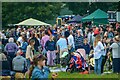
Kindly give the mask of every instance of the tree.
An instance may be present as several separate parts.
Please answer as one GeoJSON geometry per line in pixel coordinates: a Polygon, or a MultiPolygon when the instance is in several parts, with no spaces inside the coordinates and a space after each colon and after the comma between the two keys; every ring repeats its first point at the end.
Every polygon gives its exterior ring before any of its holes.
{"type": "MultiPolygon", "coordinates": [[[[79,15],[83,16],[88,13],[87,11],[89,10],[89,14],[93,12],[97,9],[100,8],[102,10],[107,12],[109,10],[120,11],[120,2],[116,3],[118,2],[95,2],[90,4],[89,2],[71,2],[73,3],[69,2],[50,2],[52,3],[48,2],[21,2],[22,3],[18,2],[3,2],[2,5],[2,25],[5,26],[9,24],[15,24],[20,22],[31,17],[39,20],[43,21],[47,22],[46,21],[55,19],[56,17],[60,15],[60,13],[61,9],[68,8],[66,9],[71,11],[69,12],[71,12],[75,15],[79,14],[79,15]]],[[[66,12],[62,14],[67,14],[66,12]]]]}
{"type": "Polygon", "coordinates": [[[61,9],[62,3],[55,3],[41,2],[37,3],[39,2],[32,2],[26,3],[28,2],[20,3],[16,2],[12,3],[12,2],[10,3],[6,2],[2,4],[2,20],[3,26],[6,26],[8,24],[15,24],[20,22],[31,17],[39,20],[44,21],[53,19],[59,15],[61,9]]]}
{"type": "Polygon", "coordinates": [[[68,6],[70,10],[72,10],[74,14],[79,14],[83,16],[86,14],[88,14],[87,11],[88,10],[89,10],[89,14],[93,12],[98,9],[100,9],[106,12],[109,10],[116,11],[118,9],[120,9],[120,7],[117,6],[120,6],[120,3],[119,5],[120,1],[119,3],[115,2],[90,2],[92,3],[84,2],[76,2],[72,3],[68,2],[67,4],[66,2],[66,6],[68,6]]]}

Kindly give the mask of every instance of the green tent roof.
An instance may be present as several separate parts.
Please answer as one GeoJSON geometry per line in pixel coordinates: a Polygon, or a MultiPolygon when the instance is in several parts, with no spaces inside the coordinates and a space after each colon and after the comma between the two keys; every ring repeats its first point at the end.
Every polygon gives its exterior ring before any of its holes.
{"type": "Polygon", "coordinates": [[[83,18],[82,17],[82,22],[91,21],[95,22],[93,23],[102,24],[107,24],[108,23],[107,14],[107,13],[99,9],[98,9],[89,15],[83,18]]]}

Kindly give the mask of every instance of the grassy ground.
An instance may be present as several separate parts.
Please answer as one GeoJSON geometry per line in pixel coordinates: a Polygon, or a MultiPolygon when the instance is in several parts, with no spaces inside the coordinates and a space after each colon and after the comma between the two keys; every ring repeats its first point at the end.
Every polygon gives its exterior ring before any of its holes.
{"type": "MultiPolygon", "coordinates": [[[[53,73],[50,73],[49,78],[48,80],[120,80],[120,73],[119,75],[117,74],[109,73],[111,74],[97,75],[93,73],[91,74],[84,74],[74,73],[62,72],[58,72],[58,76],[54,79],[51,78],[52,74],[53,73]]],[[[30,80],[32,79],[28,79],[28,74],[26,77],[26,80],[30,80]]]]}
{"type": "MultiPolygon", "coordinates": [[[[56,78],[92,78],[90,79],[95,78],[120,78],[120,74],[116,74],[112,73],[107,74],[97,75],[92,72],[89,74],[84,74],[76,73],[62,72],[58,72],[58,77],[56,78]]],[[[103,71],[106,72],[113,72],[111,71],[103,71]]],[[[49,77],[51,77],[51,74],[53,73],[51,73],[49,77]]],[[[60,65],[57,65],[58,68],[60,65]]],[[[52,68],[53,68],[53,67],[52,66],[52,68]]]]}
{"type": "MultiPolygon", "coordinates": [[[[101,75],[91,74],[86,74],[72,73],[62,72],[58,72],[58,77],[56,78],[118,78],[120,75],[111,73],[112,74],[105,74],[101,75]]],[[[49,78],[51,75],[50,73],[50,75],[49,78]]]]}
{"type": "MultiPolygon", "coordinates": [[[[76,72],[76,73],[69,73],[69,72],[57,72],[58,76],[57,76],[57,80],[64,80],[65,79],[65,80],[74,80],[73,78],[82,78],[83,79],[83,78],[86,79],[87,78],[87,79],[92,79],[93,80],[93,78],[99,78],[100,79],[106,78],[109,79],[110,78],[110,80],[114,78],[119,78],[119,80],[120,80],[120,74],[114,74],[115,73],[103,74],[103,75],[97,75],[92,72],[91,74],[81,74],[76,72]],[[64,78],[64,79],[61,79],[61,78],[64,78]],[[69,79],[68,78],[69,78],[69,79]]],[[[52,75],[52,72],[50,73],[49,78],[50,80],[52,80],[50,79],[52,75]]],[[[28,78],[28,75],[25,77],[28,78]]],[[[54,67],[50,67],[54,69],[54,67]]],[[[105,71],[105,72],[108,72],[108,71],[105,71]]],[[[77,79],[77,80],[79,80],[79,79],[77,79]]],[[[58,66],[59,67],[59,65],[58,66]]],[[[111,72],[111,71],[110,71],[111,72]]],[[[55,79],[56,80],[56,79],[55,79]]],[[[76,80],[76,79],[75,80],[76,80]]],[[[106,79],[105,79],[106,80],[106,79]]],[[[115,80],[116,80],[116,79],[115,80]]],[[[117,80],[118,80],[118,79],[117,80]]]]}

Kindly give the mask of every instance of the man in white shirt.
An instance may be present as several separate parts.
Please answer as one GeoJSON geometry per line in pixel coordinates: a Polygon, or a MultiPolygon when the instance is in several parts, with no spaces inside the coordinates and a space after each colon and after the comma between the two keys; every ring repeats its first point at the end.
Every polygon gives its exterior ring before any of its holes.
{"type": "Polygon", "coordinates": [[[114,43],[112,44],[111,44],[110,48],[112,48],[112,52],[113,60],[113,73],[120,73],[120,41],[119,36],[115,36],[115,38],[113,38],[114,43]]]}
{"type": "Polygon", "coordinates": [[[73,52],[75,48],[74,42],[74,38],[72,34],[74,33],[71,31],[70,30],[70,34],[68,38],[68,43],[70,52],[71,54],[71,50],[73,52]]]}
{"type": "Polygon", "coordinates": [[[57,50],[60,50],[60,59],[62,56],[63,52],[68,52],[67,41],[64,37],[64,35],[60,35],[60,38],[57,42],[57,50]]]}
{"type": "Polygon", "coordinates": [[[30,33],[28,29],[26,36],[27,36],[27,39],[31,38],[30,37],[30,33]]]}

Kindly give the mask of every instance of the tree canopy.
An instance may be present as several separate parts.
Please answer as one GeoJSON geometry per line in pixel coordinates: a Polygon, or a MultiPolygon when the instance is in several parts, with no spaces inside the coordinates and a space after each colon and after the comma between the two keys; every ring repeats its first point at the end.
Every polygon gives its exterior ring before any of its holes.
{"type": "Polygon", "coordinates": [[[2,5],[2,25],[5,26],[9,24],[15,24],[20,22],[26,19],[30,18],[34,18],[44,22],[55,19],[58,16],[62,14],[66,14],[67,13],[63,13],[64,8],[75,15],[80,14],[78,15],[84,16],[84,15],[92,13],[94,11],[99,8],[100,9],[104,11],[113,10],[119,10],[120,12],[120,4],[116,2],[117,3],[109,3],[111,2],[107,3],[103,2],[102,3],[98,2],[90,3],[86,2],[82,3],[84,2],[71,2],[73,3],[69,2],[3,2],[2,5]]]}

